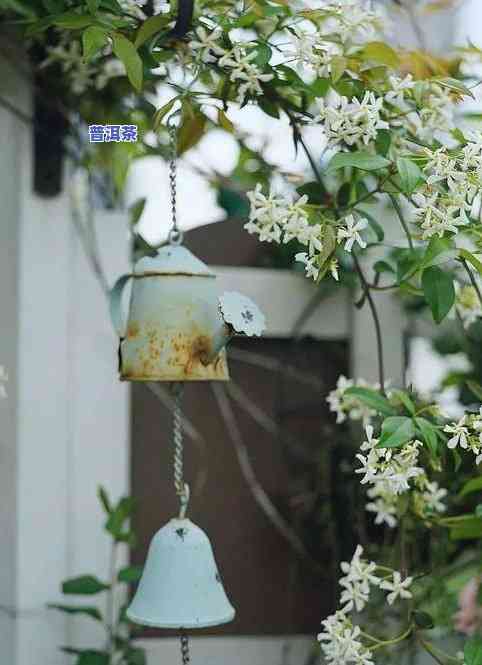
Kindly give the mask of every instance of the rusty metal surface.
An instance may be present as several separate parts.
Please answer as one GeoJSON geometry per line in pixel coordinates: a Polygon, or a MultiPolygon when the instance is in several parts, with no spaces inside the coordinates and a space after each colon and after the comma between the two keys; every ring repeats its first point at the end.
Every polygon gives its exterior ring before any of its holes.
{"type": "Polygon", "coordinates": [[[142,338],[146,341],[136,345],[134,353],[129,354],[129,360],[125,359],[122,349],[125,342],[121,343],[121,359],[120,376],[121,380],[150,381],[170,381],[229,380],[229,375],[225,350],[223,349],[212,363],[205,365],[201,360],[211,353],[212,345],[212,338],[199,330],[194,330],[185,333],[178,331],[171,334],[154,325],[143,331],[139,323],[131,321],[127,333],[127,341],[131,343],[142,338]]]}
{"type": "Polygon", "coordinates": [[[224,381],[229,380],[229,376],[225,352],[218,346],[219,337],[230,339],[224,329],[224,323],[219,312],[216,279],[205,279],[206,275],[192,275],[172,274],[168,276],[155,274],[134,278],[130,308],[125,335],[120,344],[120,379],[130,381],[205,381],[209,380],[224,381]],[[206,360],[211,357],[215,358],[210,363],[206,360]]]}

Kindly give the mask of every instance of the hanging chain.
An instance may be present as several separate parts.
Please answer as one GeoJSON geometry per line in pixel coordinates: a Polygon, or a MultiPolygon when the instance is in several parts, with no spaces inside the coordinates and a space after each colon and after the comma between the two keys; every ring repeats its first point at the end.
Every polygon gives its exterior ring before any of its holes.
{"type": "Polygon", "coordinates": [[[180,637],[182,661],[183,665],[189,665],[191,661],[190,662],[190,657],[189,640],[188,636],[183,630],[180,637]]]}
{"type": "Polygon", "coordinates": [[[179,518],[183,520],[186,514],[190,496],[190,491],[189,487],[184,481],[183,456],[183,439],[182,416],[182,407],[183,387],[183,383],[175,383],[173,386],[174,399],[173,420],[174,463],[174,484],[177,496],[179,497],[180,507],[179,518]]]}
{"type": "Polygon", "coordinates": [[[169,164],[169,176],[171,203],[171,211],[172,227],[169,233],[169,243],[175,245],[181,244],[183,239],[183,233],[178,229],[177,214],[177,130],[175,125],[172,122],[169,126],[169,131],[171,154],[169,164]]]}

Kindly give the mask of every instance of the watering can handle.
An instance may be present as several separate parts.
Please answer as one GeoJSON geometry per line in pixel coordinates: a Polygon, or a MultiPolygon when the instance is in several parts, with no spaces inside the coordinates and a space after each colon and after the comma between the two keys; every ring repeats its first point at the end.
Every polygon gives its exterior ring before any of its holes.
{"type": "Polygon", "coordinates": [[[132,277],[132,274],[125,274],[118,278],[109,294],[109,303],[111,320],[115,330],[120,338],[125,337],[126,319],[122,306],[122,298],[125,286],[132,277]]]}

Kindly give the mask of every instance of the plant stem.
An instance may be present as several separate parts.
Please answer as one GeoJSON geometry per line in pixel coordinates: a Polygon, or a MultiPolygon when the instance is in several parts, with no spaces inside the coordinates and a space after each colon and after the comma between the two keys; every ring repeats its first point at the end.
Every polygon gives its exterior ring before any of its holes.
{"type": "Polygon", "coordinates": [[[475,290],[477,294],[479,301],[482,307],[482,293],[480,288],[475,278],[473,273],[465,259],[462,259],[461,262],[468,275],[473,287],[475,290]]]}
{"type": "Polygon", "coordinates": [[[358,258],[354,252],[352,252],[355,267],[359,277],[364,294],[368,302],[371,312],[375,328],[377,349],[378,365],[379,381],[381,392],[385,393],[385,377],[383,353],[383,343],[380,322],[376,307],[368,284],[361,268],[358,258]]]}
{"type": "Polygon", "coordinates": [[[439,655],[436,651],[431,643],[427,642],[417,635],[417,640],[424,650],[440,665],[446,665],[446,663],[441,659],[439,655]]]}
{"type": "Polygon", "coordinates": [[[110,586],[107,597],[106,618],[106,625],[108,636],[108,645],[107,649],[109,654],[109,661],[111,664],[115,651],[115,639],[117,631],[115,612],[116,611],[115,602],[115,598],[117,586],[117,549],[118,545],[115,539],[112,543],[110,558],[110,567],[109,572],[110,586]]]}
{"type": "MultiPolygon", "coordinates": [[[[385,388],[383,350],[383,345],[380,322],[374,301],[370,289],[369,285],[363,273],[359,261],[354,251],[352,254],[356,270],[358,274],[364,294],[369,304],[375,328],[377,348],[378,364],[379,381],[381,392],[385,394],[385,388]]],[[[309,161],[314,174],[319,184],[323,186],[321,177],[315,162],[311,154],[302,137],[295,120],[292,115],[287,111],[288,116],[290,119],[295,135],[299,141],[309,161]]]]}
{"type": "Polygon", "coordinates": [[[373,647],[371,647],[371,652],[381,648],[394,645],[399,643],[404,640],[412,633],[413,627],[411,624],[402,634],[395,638],[381,642],[377,644],[373,647]]]}
{"type": "Polygon", "coordinates": [[[393,194],[389,194],[390,199],[400,221],[402,227],[407,237],[408,243],[411,250],[415,249],[414,248],[413,243],[408,227],[403,215],[399,202],[393,194]]]}

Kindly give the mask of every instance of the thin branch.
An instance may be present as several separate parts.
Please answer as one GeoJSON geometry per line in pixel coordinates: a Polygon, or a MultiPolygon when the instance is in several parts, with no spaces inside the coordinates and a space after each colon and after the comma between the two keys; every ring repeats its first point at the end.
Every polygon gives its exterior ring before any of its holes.
{"type": "Polygon", "coordinates": [[[305,447],[299,444],[298,439],[288,433],[280,431],[280,426],[274,420],[252,401],[239,385],[231,381],[226,385],[226,389],[233,401],[258,424],[261,428],[274,437],[279,437],[284,445],[288,446],[290,451],[300,459],[311,464],[315,461],[314,456],[308,453],[305,447]]]}
{"type": "Polygon", "coordinates": [[[371,311],[375,329],[377,349],[378,364],[379,382],[382,393],[385,393],[385,377],[383,353],[383,342],[379,318],[370,288],[362,271],[358,258],[354,252],[352,252],[355,267],[358,274],[365,297],[367,300],[371,311]]]}
{"type": "Polygon", "coordinates": [[[462,259],[461,262],[468,275],[473,287],[475,290],[477,294],[479,301],[482,307],[482,292],[476,280],[474,275],[467,262],[465,259],[462,259]]]}
{"type": "Polygon", "coordinates": [[[292,378],[302,384],[309,386],[318,392],[326,389],[326,383],[314,375],[299,370],[292,366],[285,363],[284,361],[268,357],[258,353],[235,348],[231,346],[228,351],[229,359],[248,364],[269,371],[278,372],[282,371],[285,376],[292,378]]]}
{"type": "Polygon", "coordinates": [[[402,227],[407,237],[408,243],[411,250],[415,249],[414,248],[413,243],[409,229],[404,217],[399,203],[394,194],[389,194],[390,199],[400,221],[402,227]]]}
{"type": "Polygon", "coordinates": [[[249,457],[248,451],[237,423],[229,400],[223,387],[213,382],[211,387],[216,399],[228,433],[235,450],[242,473],[256,502],[277,530],[290,545],[294,551],[306,561],[315,572],[325,578],[327,570],[312,558],[299,537],[282,516],[261,485],[258,480],[249,457]]]}

